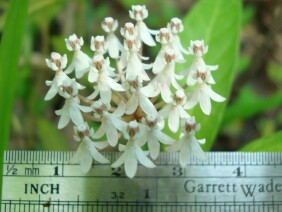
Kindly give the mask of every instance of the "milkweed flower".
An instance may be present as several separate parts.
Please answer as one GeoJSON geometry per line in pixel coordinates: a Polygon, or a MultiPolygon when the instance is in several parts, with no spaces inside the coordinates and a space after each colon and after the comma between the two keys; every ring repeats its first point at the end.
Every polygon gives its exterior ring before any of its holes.
{"type": "Polygon", "coordinates": [[[222,102],[226,99],[212,90],[210,84],[214,83],[214,81],[211,77],[211,75],[207,71],[206,66],[201,67],[203,68],[198,69],[194,76],[195,80],[197,83],[196,88],[187,95],[187,102],[184,106],[185,109],[190,109],[194,107],[197,103],[199,103],[202,110],[206,115],[210,115],[211,111],[211,99],[217,102],[222,102]]]}
{"type": "Polygon", "coordinates": [[[146,6],[134,5],[136,6],[132,6],[132,10],[129,11],[130,18],[131,18],[137,21],[136,26],[138,34],[138,40],[141,41],[142,41],[149,46],[155,46],[156,44],[151,34],[153,31],[149,29],[146,25],[143,20],[147,18],[148,16],[148,11],[146,8],[146,6]]]}
{"type": "Polygon", "coordinates": [[[168,125],[171,131],[173,132],[177,132],[179,128],[181,118],[182,119],[186,119],[190,117],[190,115],[184,110],[183,106],[184,106],[186,102],[186,98],[185,94],[183,90],[177,90],[173,96],[173,97],[169,103],[159,112],[159,115],[164,118],[168,118],[168,125]]]}
{"type": "Polygon", "coordinates": [[[72,34],[68,39],[65,39],[66,45],[68,50],[74,52],[73,58],[70,65],[69,65],[65,71],[66,74],[68,74],[74,71],[75,71],[75,75],[77,79],[79,79],[83,77],[83,76],[89,69],[90,64],[91,60],[85,53],[81,51],[81,47],[83,46],[84,42],[82,37],[78,38],[76,34],[72,34]]]}
{"type": "Polygon", "coordinates": [[[164,120],[159,120],[157,116],[155,115],[148,115],[146,116],[145,125],[145,129],[140,139],[140,143],[142,147],[146,142],[148,143],[148,147],[151,158],[154,160],[159,156],[160,150],[160,143],[167,145],[171,145],[176,141],[164,133],[162,131],[164,127],[164,120]]]}
{"type": "Polygon", "coordinates": [[[140,128],[140,127],[137,121],[132,121],[128,123],[128,125],[126,131],[124,132],[124,136],[127,141],[126,145],[120,144],[119,145],[119,150],[123,152],[123,154],[111,165],[114,169],[124,164],[125,171],[126,175],[130,178],[132,178],[136,175],[138,163],[139,162],[143,165],[148,168],[154,168],[156,167],[154,163],[147,157],[147,153],[143,151],[137,142],[141,135],[140,128]]]}
{"type": "Polygon", "coordinates": [[[174,152],[179,151],[179,158],[181,167],[185,167],[187,165],[189,157],[190,157],[191,153],[195,154],[200,159],[204,160],[206,159],[205,154],[201,148],[200,145],[205,143],[205,139],[197,139],[195,136],[195,132],[196,132],[200,129],[200,125],[196,124],[195,117],[191,117],[187,119],[186,118],[184,125],[179,141],[176,142],[170,146],[165,149],[170,152],[174,152]]]}
{"type": "Polygon", "coordinates": [[[84,123],[78,126],[74,126],[74,137],[75,141],[80,142],[79,146],[77,150],[72,158],[70,162],[73,163],[79,163],[81,168],[82,173],[87,173],[90,169],[92,165],[93,159],[101,163],[109,163],[108,159],[103,156],[98,150],[104,149],[108,145],[106,141],[93,142],[92,140],[94,135],[94,131],[93,128],[89,129],[88,123],[84,123]]]}
{"type": "Polygon", "coordinates": [[[101,119],[101,124],[97,131],[96,132],[93,137],[95,138],[99,138],[106,134],[107,140],[111,147],[112,146],[116,146],[118,142],[119,137],[118,134],[118,130],[120,131],[124,131],[126,127],[126,123],[122,119],[122,115],[124,114],[125,110],[125,104],[122,102],[119,104],[117,109],[112,113],[109,112],[109,109],[102,101],[98,100],[92,104],[92,108],[94,112],[94,116],[101,119]]]}
{"type": "Polygon", "coordinates": [[[119,40],[114,33],[117,30],[118,26],[118,21],[114,19],[111,17],[106,17],[103,21],[101,25],[103,30],[107,33],[106,42],[106,44],[108,48],[108,52],[110,57],[115,59],[120,57],[119,56],[119,55],[123,48],[122,45],[119,40]]]}
{"type": "Polygon", "coordinates": [[[104,36],[97,36],[95,37],[91,36],[91,40],[90,49],[95,52],[93,57],[94,59],[94,56],[98,55],[102,55],[106,53],[108,48],[108,46],[106,44],[104,36]]]}
{"type": "Polygon", "coordinates": [[[53,52],[51,54],[51,58],[50,60],[48,59],[45,60],[48,67],[52,70],[56,72],[54,79],[52,81],[48,81],[47,79],[46,84],[51,87],[50,88],[44,98],[45,101],[52,99],[58,92],[59,88],[63,83],[66,79],[70,79],[63,71],[67,64],[67,57],[65,53],[62,57],[59,53],[53,52]]]}
{"type": "Polygon", "coordinates": [[[83,115],[82,117],[81,111],[85,112],[89,112],[92,111],[88,108],[90,107],[82,106],[80,105],[80,101],[78,97],[77,98],[78,90],[79,89],[84,89],[82,88],[84,87],[77,83],[74,79],[70,80],[71,79],[66,79],[60,87],[59,92],[60,95],[65,98],[65,103],[62,109],[57,110],[55,111],[56,115],[59,115],[60,117],[58,125],[58,129],[62,129],[63,128],[72,120],[73,123],[77,126],[83,124],[84,122],[83,115]]]}

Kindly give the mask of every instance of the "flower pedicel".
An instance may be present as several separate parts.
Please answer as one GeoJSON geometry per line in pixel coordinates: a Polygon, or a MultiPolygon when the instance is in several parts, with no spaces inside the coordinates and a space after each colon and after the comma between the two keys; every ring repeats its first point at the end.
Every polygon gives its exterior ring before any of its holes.
{"type": "Polygon", "coordinates": [[[184,28],[181,20],[173,17],[166,27],[156,30],[149,29],[145,24],[145,20],[148,16],[148,11],[145,6],[135,5],[129,12],[130,17],[135,23],[128,22],[119,30],[124,39],[121,43],[115,34],[118,30],[118,21],[110,17],[105,18],[101,25],[106,34],[91,37],[90,48],[94,53],[90,57],[81,50],[84,43],[83,38],[79,38],[74,34],[65,40],[67,49],[74,53],[71,62],[67,67],[67,56],[52,52],[51,59],[46,59],[46,64],[55,74],[54,80],[45,82],[50,87],[45,97],[46,102],[58,94],[65,99],[64,106],[55,112],[60,117],[58,125],[59,130],[65,127],[71,122],[74,126],[74,139],[80,143],[77,151],[72,159],[73,163],[80,163],[82,172],[89,172],[93,159],[101,163],[109,163],[108,159],[103,156],[99,151],[106,148],[115,148],[122,152],[120,157],[111,166],[115,168],[124,165],[125,173],[130,179],[136,175],[138,163],[148,168],[156,167],[153,161],[158,157],[161,150],[161,145],[165,145],[165,150],[171,152],[179,152],[180,165],[183,167],[187,165],[189,155],[193,153],[203,160],[206,156],[199,145],[205,143],[205,139],[196,139],[195,134],[200,128],[194,117],[189,114],[189,110],[199,104],[204,114],[209,115],[211,111],[211,100],[221,102],[226,99],[213,91],[211,86],[216,83],[211,73],[217,69],[218,65],[207,65],[203,59],[203,55],[209,51],[202,40],[191,41],[189,46],[186,50],[180,41],[179,33],[183,32],[184,28]],[[160,42],[161,48],[154,62],[150,64],[147,57],[142,54],[143,45],[152,47],[160,42]],[[192,65],[180,74],[175,74],[175,64],[185,62],[183,54],[195,56],[192,65]],[[83,96],[78,92],[86,87],[76,81],[84,76],[92,86],[93,90],[92,94],[87,97],[83,96]],[[165,130],[167,124],[170,131],[177,134],[181,129],[180,136],[176,139],[171,138],[165,130]],[[94,130],[89,123],[99,123],[99,127],[94,130]],[[116,68],[111,67],[111,62],[115,62],[116,68]],[[74,70],[74,79],[71,74],[74,70]]]}

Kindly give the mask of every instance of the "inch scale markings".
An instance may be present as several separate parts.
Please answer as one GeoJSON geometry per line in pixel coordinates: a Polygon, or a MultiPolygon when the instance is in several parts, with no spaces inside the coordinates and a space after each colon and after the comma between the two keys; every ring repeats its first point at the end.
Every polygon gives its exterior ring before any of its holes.
{"type": "MultiPolygon", "coordinates": [[[[203,161],[191,156],[187,167],[181,168],[178,161],[178,154],[172,153],[162,153],[156,162],[157,168],[149,170],[139,165],[137,174],[134,179],[129,179],[125,176],[123,167],[112,169],[109,164],[103,165],[94,163],[89,173],[85,174],[81,173],[79,165],[69,163],[69,159],[73,156],[73,152],[23,151],[6,151],[4,161],[2,198],[1,211],[79,211],[95,211],[118,212],[129,211],[150,211],[154,212],[165,211],[177,212],[194,211],[274,211],[282,211],[282,153],[257,153],[219,152],[207,153],[207,160],[203,161]]],[[[105,156],[113,161],[118,157],[118,153],[106,152],[105,156]]]]}

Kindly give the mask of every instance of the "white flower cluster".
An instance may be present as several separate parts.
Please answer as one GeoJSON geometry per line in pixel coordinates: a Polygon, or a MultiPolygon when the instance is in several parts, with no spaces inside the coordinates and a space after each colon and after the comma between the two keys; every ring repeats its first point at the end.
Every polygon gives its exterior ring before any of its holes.
{"type": "Polygon", "coordinates": [[[206,65],[203,59],[208,50],[203,41],[191,41],[190,46],[186,50],[180,42],[179,33],[183,31],[183,25],[181,19],[173,18],[165,27],[158,30],[150,30],[143,21],[148,17],[148,12],[145,6],[136,5],[129,12],[130,17],[135,23],[127,22],[120,30],[123,40],[123,46],[115,34],[119,23],[111,17],[106,17],[102,23],[102,28],[105,32],[106,36],[91,37],[90,49],[94,52],[92,58],[85,54],[81,49],[84,43],[83,38],[79,38],[74,34],[65,40],[67,49],[73,52],[72,62],[67,67],[67,57],[56,52],[51,53],[51,59],[46,59],[47,66],[55,72],[54,80],[45,82],[50,88],[44,99],[49,100],[58,94],[65,99],[65,105],[55,113],[60,116],[58,128],[62,130],[71,120],[74,125],[74,139],[80,144],[72,162],[80,163],[82,171],[86,172],[90,169],[93,159],[101,163],[109,163],[108,159],[103,156],[99,151],[107,147],[115,147],[123,153],[111,166],[118,167],[124,164],[126,175],[131,178],[136,175],[138,163],[150,168],[156,167],[153,161],[159,156],[161,145],[166,146],[166,151],[180,151],[180,166],[187,165],[188,157],[192,152],[201,158],[206,157],[199,144],[205,143],[205,139],[198,140],[194,133],[200,129],[200,125],[196,123],[195,118],[189,115],[188,110],[199,104],[203,112],[209,116],[211,109],[211,99],[217,102],[221,102],[225,99],[213,91],[210,86],[215,83],[211,73],[219,67],[206,65]],[[155,46],[157,42],[161,44],[161,48],[154,62],[150,64],[142,62],[150,59],[142,55],[143,45],[155,46]],[[194,56],[194,62],[188,69],[180,74],[175,74],[175,63],[185,63],[184,54],[194,56]],[[93,87],[93,93],[87,97],[80,95],[79,90],[86,88],[76,81],[81,78],[86,78],[93,87]],[[164,130],[166,123],[171,132],[175,133],[182,129],[178,142],[167,135],[164,130]],[[95,130],[89,127],[88,123],[99,123],[99,128],[95,130]],[[74,71],[74,78],[69,77],[74,71]],[[113,62],[116,68],[110,67],[113,62]]]}

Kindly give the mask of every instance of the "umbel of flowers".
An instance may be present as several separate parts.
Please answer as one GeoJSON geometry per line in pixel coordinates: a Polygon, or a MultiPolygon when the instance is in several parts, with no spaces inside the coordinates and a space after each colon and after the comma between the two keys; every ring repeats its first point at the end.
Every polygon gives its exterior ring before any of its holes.
{"type": "Polygon", "coordinates": [[[53,81],[45,81],[49,88],[44,100],[51,100],[56,94],[65,99],[64,107],[54,112],[59,116],[58,129],[66,127],[70,122],[74,125],[74,140],[80,143],[72,161],[80,164],[83,172],[88,172],[94,159],[102,164],[110,161],[99,152],[104,149],[111,147],[123,153],[111,166],[116,167],[123,165],[127,176],[132,178],[136,175],[138,163],[149,168],[155,168],[154,160],[158,157],[162,146],[166,146],[165,151],[179,151],[180,165],[183,167],[187,165],[189,155],[193,153],[202,158],[206,157],[199,144],[205,143],[205,139],[196,139],[195,134],[200,128],[200,124],[196,123],[196,119],[188,113],[198,103],[204,114],[209,115],[211,111],[211,101],[222,102],[225,98],[214,92],[211,87],[215,83],[212,72],[218,69],[218,65],[207,65],[203,59],[204,55],[209,51],[203,40],[191,41],[188,48],[183,47],[180,41],[179,35],[183,30],[183,25],[181,20],[177,18],[172,18],[166,27],[156,30],[149,29],[144,22],[148,16],[148,12],[145,6],[136,5],[131,8],[129,15],[133,22],[125,23],[120,30],[123,41],[119,40],[116,34],[118,30],[118,21],[109,16],[102,21],[102,28],[106,34],[91,38],[90,48],[94,55],[87,55],[81,49],[84,43],[83,38],[74,34],[65,39],[67,49],[73,53],[72,61],[68,64],[66,54],[61,55],[52,51],[50,59],[46,59],[47,66],[56,73],[53,81]],[[143,55],[142,50],[144,45],[151,47],[156,46],[157,42],[162,46],[153,63],[149,63],[149,58],[143,55]],[[175,74],[175,64],[180,63],[185,63],[184,55],[194,56],[194,62],[179,74],[175,74]],[[84,97],[79,91],[86,88],[77,81],[82,78],[87,79],[94,92],[84,97]],[[166,134],[164,130],[165,124],[173,134],[181,130],[179,138],[175,140],[166,134]],[[97,129],[90,128],[89,123],[99,125],[97,129]]]}

